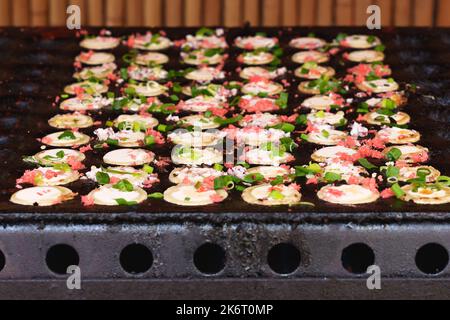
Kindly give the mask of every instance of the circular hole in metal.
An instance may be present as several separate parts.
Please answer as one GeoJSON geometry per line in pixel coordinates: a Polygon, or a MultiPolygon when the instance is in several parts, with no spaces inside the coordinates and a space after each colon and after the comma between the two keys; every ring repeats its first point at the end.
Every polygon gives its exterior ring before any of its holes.
{"type": "Polygon", "coordinates": [[[423,246],[417,251],[415,259],[415,263],[419,270],[426,274],[434,275],[438,274],[444,270],[447,266],[449,262],[449,254],[446,248],[439,244],[435,243],[430,243],[423,246]]]}
{"type": "Polygon", "coordinates": [[[201,273],[211,275],[217,274],[222,271],[225,267],[226,261],[226,252],[222,247],[217,244],[211,243],[205,243],[196,250],[194,254],[194,265],[201,273]]]}
{"type": "Polygon", "coordinates": [[[356,274],[361,274],[366,273],[368,268],[375,263],[375,255],[372,249],[367,245],[363,243],[358,243],[350,245],[343,250],[341,258],[342,264],[345,269],[351,273],[356,274]]]}
{"type": "Polygon", "coordinates": [[[0,273],[4,268],[6,263],[6,259],[4,254],[0,249],[0,273]]]}
{"type": "Polygon", "coordinates": [[[283,275],[291,274],[299,268],[301,260],[301,256],[300,252],[297,247],[292,244],[288,243],[280,243],[271,248],[268,254],[268,265],[275,273],[283,275]]]}
{"type": "Polygon", "coordinates": [[[141,274],[147,272],[152,267],[153,263],[153,255],[150,249],[144,245],[140,244],[130,244],[123,249],[120,254],[120,264],[124,271],[130,274],[141,274]]]}
{"type": "Polygon", "coordinates": [[[60,244],[53,246],[47,251],[46,258],[46,263],[48,268],[53,272],[57,274],[66,274],[69,266],[77,266],[79,263],[79,256],[76,250],[72,246],[64,244],[60,244]]]}

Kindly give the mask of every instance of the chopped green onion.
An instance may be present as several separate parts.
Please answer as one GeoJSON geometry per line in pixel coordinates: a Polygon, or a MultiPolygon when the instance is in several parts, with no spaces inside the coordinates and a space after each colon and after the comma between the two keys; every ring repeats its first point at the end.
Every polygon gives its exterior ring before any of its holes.
{"type": "Polygon", "coordinates": [[[282,93],[281,93],[279,98],[276,101],[276,105],[281,108],[284,109],[287,107],[289,98],[289,94],[284,92],[282,93]]]}
{"type": "Polygon", "coordinates": [[[274,186],[283,184],[284,180],[283,176],[278,176],[269,183],[273,186],[274,186]]]}
{"type": "Polygon", "coordinates": [[[120,141],[116,139],[112,139],[108,138],[106,141],[107,144],[111,146],[118,146],[119,142],[120,141]]]}
{"type": "Polygon", "coordinates": [[[270,192],[269,197],[274,199],[277,200],[281,200],[285,198],[285,197],[281,192],[277,190],[274,190],[270,192]]]}
{"type": "Polygon", "coordinates": [[[149,135],[144,138],[144,143],[146,146],[150,146],[155,144],[155,137],[153,135],[149,135]]]}
{"type": "Polygon", "coordinates": [[[388,152],[387,156],[387,159],[390,161],[397,161],[402,155],[402,151],[397,148],[393,148],[388,152]]]}
{"type": "Polygon", "coordinates": [[[272,127],[272,128],[281,130],[287,133],[293,132],[295,130],[295,126],[289,123],[281,123],[277,125],[272,127]]]}
{"type": "Polygon", "coordinates": [[[249,174],[244,177],[243,181],[247,183],[253,184],[254,183],[259,182],[264,180],[264,176],[260,173],[255,173],[253,174],[249,174]]]}
{"type": "Polygon", "coordinates": [[[388,178],[391,177],[398,177],[400,172],[399,168],[398,168],[394,166],[388,166],[386,170],[386,175],[388,178]]]}
{"type": "Polygon", "coordinates": [[[59,159],[63,159],[65,155],[65,152],[63,151],[59,151],[56,153],[56,157],[59,159]]]}
{"type": "Polygon", "coordinates": [[[369,162],[367,159],[363,158],[358,160],[359,164],[363,166],[365,168],[369,170],[375,169],[379,168],[378,167],[369,162]]]}
{"type": "Polygon", "coordinates": [[[135,201],[130,201],[130,202],[124,199],[120,198],[121,199],[115,199],[115,201],[116,201],[118,205],[123,206],[133,206],[139,204],[135,201]]]}
{"type": "Polygon", "coordinates": [[[156,193],[149,194],[148,197],[148,198],[153,199],[163,199],[164,197],[165,196],[161,193],[156,192],[156,193]]]}
{"type": "Polygon", "coordinates": [[[133,185],[127,180],[125,179],[120,181],[117,184],[113,185],[113,188],[122,192],[132,192],[134,189],[133,185]]]}
{"type": "Polygon", "coordinates": [[[75,134],[71,131],[64,131],[60,136],[59,134],[58,139],[61,140],[75,140],[76,138],[75,134]]]}
{"type": "Polygon", "coordinates": [[[416,171],[416,175],[419,177],[421,177],[425,178],[431,174],[431,171],[427,168],[420,168],[416,171]]]}
{"type": "Polygon", "coordinates": [[[214,189],[216,190],[225,189],[230,190],[234,188],[234,184],[233,177],[231,176],[220,176],[222,177],[217,177],[214,181],[214,189]]]}
{"type": "Polygon", "coordinates": [[[227,125],[236,123],[242,120],[243,116],[242,115],[238,115],[238,116],[232,118],[224,119],[219,117],[215,117],[214,120],[215,123],[222,125],[227,125]]]}
{"type": "Polygon", "coordinates": [[[146,164],[146,165],[143,166],[143,169],[146,173],[151,174],[154,172],[154,168],[146,164]]]}
{"type": "Polygon", "coordinates": [[[338,181],[340,181],[342,179],[342,175],[340,174],[335,173],[331,172],[326,172],[324,176],[324,178],[328,183],[332,183],[338,181]]]}
{"type": "Polygon", "coordinates": [[[438,184],[443,185],[447,187],[450,186],[450,177],[446,176],[440,176],[437,180],[438,184]]]}
{"type": "Polygon", "coordinates": [[[394,184],[398,182],[398,178],[393,176],[387,178],[387,182],[391,184],[394,184]]]}
{"type": "Polygon", "coordinates": [[[307,125],[307,115],[303,114],[302,114],[298,116],[296,120],[296,124],[301,125],[307,125]]]}
{"type": "Polygon", "coordinates": [[[394,184],[391,188],[391,189],[397,198],[400,198],[404,196],[405,194],[405,193],[402,189],[398,183],[394,184]]]}
{"type": "Polygon", "coordinates": [[[96,178],[97,182],[101,185],[105,185],[110,183],[110,178],[108,174],[100,171],[96,173],[96,178]]]}

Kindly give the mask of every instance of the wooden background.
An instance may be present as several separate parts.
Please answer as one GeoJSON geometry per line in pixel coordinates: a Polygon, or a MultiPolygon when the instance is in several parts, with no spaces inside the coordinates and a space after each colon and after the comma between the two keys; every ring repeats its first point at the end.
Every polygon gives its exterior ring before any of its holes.
{"type": "Polygon", "coordinates": [[[369,4],[378,4],[382,9],[382,16],[383,26],[450,26],[450,0],[0,0],[0,26],[10,25],[17,26],[54,26],[65,25],[66,13],[66,5],[71,4],[78,4],[82,9],[82,25],[131,26],[184,26],[215,25],[238,26],[247,21],[255,25],[271,26],[280,25],[317,25],[321,26],[338,25],[364,25],[367,18],[366,9],[369,4]]]}

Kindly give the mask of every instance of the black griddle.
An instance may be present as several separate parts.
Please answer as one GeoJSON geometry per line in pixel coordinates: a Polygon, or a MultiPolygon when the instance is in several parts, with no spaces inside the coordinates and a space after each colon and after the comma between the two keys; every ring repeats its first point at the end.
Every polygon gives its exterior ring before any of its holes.
{"type": "MultiPolygon", "coordinates": [[[[268,292],[268,297],[306,297],[296,289],[304,281],[317,280],[317,286],[326,278],[359,280],[364,283],[361,275],[350,272],[342,266],[342,250],[353,243],[366,243],[375,254],[375,262],[382,264],[389,278],[425,279],[430,276],[414,266],[414,254],[423,244],[435,242],[450,250],[450,205],[424,206],[392,199],[356,206],[338,206],[318,200],[316,196],[317,186],[302,186],[303,201],[315,203],[315,207],[303,206],[266,208],[249,205],[242,201],[238,192],[232,192],[224,203],[198,208],[178,207],[160,200],[150,200],[134,207],[83,207],[79,198],[54,207],[23,207],[8,202],[9,198],[15,191],[15,181],[29,166],[21,160],[23,155],[33,155],[41,150],[37,139],[55,131],[46,121],[61,110],[52,105],[56,96],[61,94],[64,86],[73,82],[73,60],[81,50],[74,32],[60,28],[0,28],[0,221],[4,227],[0,232],[0,250],[4,253],[6,264],[0,275],[0,281],[41,279],[44,283],[61,280],[60,296],[65,298],[64,277],[51,271],[44,261],[48,249],[56,244],[67,244],[75,248],[80,258],[80,265],[90,281],[101,280],[120,287],[114,279],[130,280],[131,284],[146,280],[138,286],[165,286],[159,282],[168,283],[200,278],[196,287],[199,291],[194,297],[215,293],[203,285],[205,273],[199,271],[192,258],[194,251],[204,243],[218,243],[223,249],[226,260],[223,270],[207,277],[220,279],[233,287],[234,279],[251,279],[275,286],[280,276],[296,280],[281,286],[289,288],[278,295],[268,292]],[[154,262],[150,270],[138,276],[123,270],[117,258],[120,252],[128,243],[143,243],[153,251],[154,262]],[[274,272],[267,254],[273,246],[280,243],[287,243],[297,247],[302,258],[298,269],[287,274],[274,272]],[[14,261],[30,262],[30,267],[14,265],[14,261]],[[23,260],[17,260],[18,249],[23,260]]],[[[404,109],[413,118],[410,127],[423,134],[419,144],[430,149],[430,164],[449,175],[450,126],[450,29],[399,28],[386,30],[370,32],[380,37],[386,46],[386,63],[392,67],[394,77],[405,89],[409,83],[417,85],[417,92],[408,94],[410,100],[404,109]]],[[[225,29],[230,45],[235,37],[262,32],[279,37],[281,46],[285,48],[282,64],[292,71],[296,65],[289,60],[295,50],[286,46],[291,38],[313,32],[316,36],[331,41],[339,32],[367,34],[369,30],[357,28],[254,28],[247,27],[225,29]]],[[[295,90],[300,80],[288,73],[286,77],[291,83],[289,109],[296,108],[305,97],[295,90]]],[[[318,146],[305,143],[296,152],[296,165],[308,164],[310,155],[318,146]]],[[[94,183],[84,180],[67,186],[83,196],[96,187],[94,183]]],[[[198,29],[180,28],[166,28],[167,35],[172,39],[180,39],[198,29]]],[[[342,60],[340,54],[329,61],[341,77],[351,64],[342,60]]],[[[165,52],[172,59],[166,70],[184,68],[179,61],[179,49],[170,49],[165,52]]],[[[87,153],[86,167],[101,165],[104,150],[87,153]]],[[[333,297],[340,284],[334,283],[329,290],[321,291],[310,289],[308,297],[333,297]]],[[[241,51],[231,46],[225,71],[233,71],[239,66],[234,60],[241,51]]],[[[166,178],[173,167],[167,167],[168,172],[159,172],[162,182],[149,192],[163,192],[170,184],[166,178]]],[[[110,28],[115,37],[148,30],[143,28],[110,28]]],[[[118,113],[105,109],[101,114],[93,113],[94,120],[113,120],[118,113]]],[[[122,46],[113,52],[120,67],[125,65],[121,58],[129,50],[122,46]]],[[[102,297],[102,285],[93,285],[87,296],[102,297]]],[[[157,155],[169,156],[168,146],[153,148],[157,155]]],[[[279,259],[288,263],[294,259],[286,248],[279,259]]],[[[431,276],[446,279],[450,274],[448,267],[431,276]]],[[[129,296],[141,293],[143,297],[156,297],[140,287],[129,296]]],[[[407,295],[409,286],[397,288],[399,294],[407,295]]],[[[436,286],[435,296],[442,297],[442,290],[436,286]]],[[[30,291],[32,297],[41,297],[38,292],[30,291]]],[[[174,297],[192,297],[179,292],[174,297]]],[[[81,130],[92,136],[93,129],[81,130]]],[[[252,291],[258,292],[259,285],[254,284],[252,291]]],[[[96,33],[101,29],[92,28],[89,32],[96,33]]],[[[361,260],[361,254],[355,254],[355,260],[361,260]]],[[[0,297],[8,292],[0,288],[0,297]]],[[[164,123],[165,116],[155,116],[164,123]]],[[[352,288],[346,291],[352,297],[352,288]]],[[[8,290],[15,290],[12,283],[8,290]]],[[[240,80],[236,77],[226,80],[240,80]]]]}

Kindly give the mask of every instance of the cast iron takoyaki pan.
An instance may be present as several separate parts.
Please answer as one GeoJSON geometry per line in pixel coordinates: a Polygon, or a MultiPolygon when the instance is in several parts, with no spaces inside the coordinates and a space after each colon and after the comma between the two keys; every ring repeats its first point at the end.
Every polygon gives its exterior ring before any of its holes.
{"type": "MultiPolygon", "coordinates": [[[[402,202],[396,199],[380,200],[376,203],[356,206],[338,206],[320,201],[316,196],[317,186],[302,186],[303,202],[313,202],[315,206],[274,207],[270,208],[250,205],[242,201],[238,192],[232,192],[229,198],[222,203],[199,208],[189,208],[172,205],[161,200],[150,200],[140,205],[131,207],[83,207],[79,198],[57,206],[45,208],[16,206],[7,200],[16,191],[15,182],[29,166],[21,160],[23,156],[32,155],[40,151],[40,144],[35,140],[55,131],[47,123],[48,119],[58,113],[59,109],[52,105],[56,96],[61,94],[64,86],[75,81],[72,77],[74,58],[81,50],[74,32],[65,29],[55,28],[21,29],[7,28],[0,31],[0,218],[4,221],[12,219],[44,219],[70,221],[119,221],[162,221],[174,219],[205,221],[216,223],[239,221],[303,221],[314,222],[341,221],[395,221],[450,220],[450,205],[424,206],[402,202]]],[[[418,88],[416,93],[409,92],[409,101],[405,109],[412,116],[410,127],[419,131],[423,136],[419,144],[430,149],[431,164],[447,175],[450,171],[449,158],[450,146],[450,29],[399,29],[376,31],[386,46],[386,63],[391,66],[394,78],[404,86],[414,83],[418,88]]],[[[287,45],[291,38],[313,32],[316,36],[331,41],[339,32],[352,33],[367,33],[366,29],[350,28],[245,28],[226,29],[229,44],[236,36],[250,35],[260,31],[280,38],[280,44],[284,48],[283,65],[292,71],[295,67],[289,57],[296,51],[287,45]]],[[[290,95],[288,114],[306,97],[297,93],[298,80],[291,72],[284,77],[293,84],[288,88],[290,95]]],[[[306,143],[301,145],[295,153],[296,161],[294,165],[308,164],[310,155],[318,146],[306,143]]],[[[82,180],[67,186],[83,196],[96,187],[93,182],[82,180]]],[[[179,61],[179,49],[170,49],[165,52],[171,57],[166,69],[179,69],[186,68],[179,61]]],[[[194,33],[196,29],[178,28],[164,29],[171,39],[182,39],[187,33],[194,33]]],[[[97,150],[87,155],[86,167],[100,165],[105,150],[97,150]]],[[[161,181],[151,192],[163,192],[170,184],[167,178],[172,167],[168,167],[165,172],[159,172],[161,181]]],[[[341,77],[350,64],[337,55],[330,62],[341,77]]],[[[240,51],[231,46],[225,71],[233,71],[237,68],[236,58],[240,51]]],[[[114,36],[123,36],[138,32],[145,32],[146,29],[112,28],[114,36]]],[[[96,120],[113,120],[118,114],[110,109],[94,115],[96,120]]],[[[121,58],[128,50],[124,45],[113,51],[120,66],[125,65],[121,58]]],[[[171,151],[169,145],[152,150],[158,155],[169,156],[171,151]]],[[[234,72],[227,80],[239,80],[234,72]]],[[[93,137],[93,129],[82,130],[93,137]]],[[[163,123],[166,116],[157,116],[163,123]]],[[[99,29],[91,29],[94,34],[99,29]]]]}

